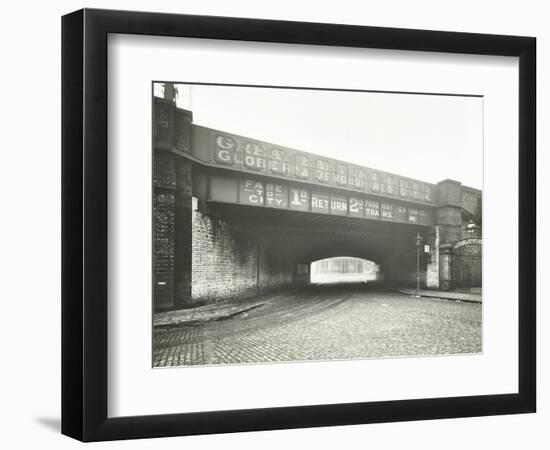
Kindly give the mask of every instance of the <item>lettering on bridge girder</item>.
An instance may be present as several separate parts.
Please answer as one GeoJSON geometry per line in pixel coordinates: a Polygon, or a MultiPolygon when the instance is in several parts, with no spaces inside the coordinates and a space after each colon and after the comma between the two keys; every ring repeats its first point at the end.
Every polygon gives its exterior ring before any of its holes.
{"type": "Polygon", "coordinates": [[[427,207],[412,206],[393,201],[383,201],[363,195],[346,195],[336,191],[300,188],[286,183],[268,182],[246,178],[224,178],[222,183],[216,175],[211,175],[209,179],[210,186],[208,200],[212,201],[291,210],[377,220],[424,225],[432,225],[432,211],[427,207]]]}

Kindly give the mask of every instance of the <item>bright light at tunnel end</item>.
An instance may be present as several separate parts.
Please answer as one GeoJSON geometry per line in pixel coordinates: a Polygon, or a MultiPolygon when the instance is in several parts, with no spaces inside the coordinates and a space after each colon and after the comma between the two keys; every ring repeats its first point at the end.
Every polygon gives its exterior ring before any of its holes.
{"type": "Polygon", "coordinates": [[[380,266],[372,261],[355,257],[341,256],[343,257],[337,257],[322,259],[311,263],[311,275],[310,282],[313,284],[328,284],[351,283],[364,283],[382,281],[383,275],[380,271],[380,266]]]}

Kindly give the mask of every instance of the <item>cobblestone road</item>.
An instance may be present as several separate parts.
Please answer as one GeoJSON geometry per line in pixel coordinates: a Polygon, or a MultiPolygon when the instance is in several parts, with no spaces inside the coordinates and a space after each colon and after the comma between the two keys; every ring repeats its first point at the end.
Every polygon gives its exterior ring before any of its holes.
{"type": "Polygon", "coordinates": [[[224,320],[207,322],[199,325],[154,330],[154,367],[189,365],[253,363],[264,362],[318,360],[416,355],[431,355],[481,352],[481,304],[456,302],[447,300],[411,297],[403,294],[372,290],[358,286],[338,287],[322,286],[263,298],[266,302],[263,306],[224,320]]]}

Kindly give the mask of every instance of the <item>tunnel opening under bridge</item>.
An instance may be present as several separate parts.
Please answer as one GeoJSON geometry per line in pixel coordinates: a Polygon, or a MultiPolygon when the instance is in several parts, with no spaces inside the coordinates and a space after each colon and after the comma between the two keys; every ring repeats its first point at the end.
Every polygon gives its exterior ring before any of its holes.
{"type": "Polygon", "coordinates": [[[279,211],[274,209],[259,210],[255,207],[199,201],[193,213],[190,304],[194,305],[250,297],[287,289],[298,289],[312,285],[323,288],[331,283],[319,283],[315,276],[316,262],[346,257],[350,261],[366,261],[368,265],[374,265],[375,276],[370,267],[363,266],[364,273],[370,274],[369,286],[389,287],[413,286],[416,279],[416,263],[414,237],[420,228],[392,223],[380,223],[373,221],[355,220],[348,217],[333,217],[317,214],[279,211]]]}
{"type": "Polygon", "coordinates": [[[377,284],[384,280],[380,265],[373,261],[361,258],[346,256],[340,256],[338,257],[326,258],[311,262],[309,267],[310,277],[310,284],[315,285],[357,284],[377,284]]]}

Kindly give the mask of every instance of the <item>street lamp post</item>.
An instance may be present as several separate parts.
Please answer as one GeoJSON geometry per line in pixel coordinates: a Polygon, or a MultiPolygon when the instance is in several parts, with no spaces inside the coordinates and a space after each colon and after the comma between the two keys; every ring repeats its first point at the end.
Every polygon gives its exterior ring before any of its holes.
{"type": "Polygon", "coordinates": [[[422,238],[418,232],[415,238],[416,248],[417,266],[416,287],[416,292],[417,296],[419,294],[420,282],[420,249],[422,241],[422,238]]]}
{"type": "MultiPolygon", "coordinates": [[[[469,236],[470,237],[471,237],[475,236],[477,231],[477,227],[476,223],[472,220],[469,220],[469,221],[466,227],[467,232],[469,236]]],[[[465,267],[466,277],[466,285],[465,287],[467,288],[468,292],[471,292],[471,286],[472,282],[471,277],[471,269],[470,265],[466,265],[465,267]]]]}

